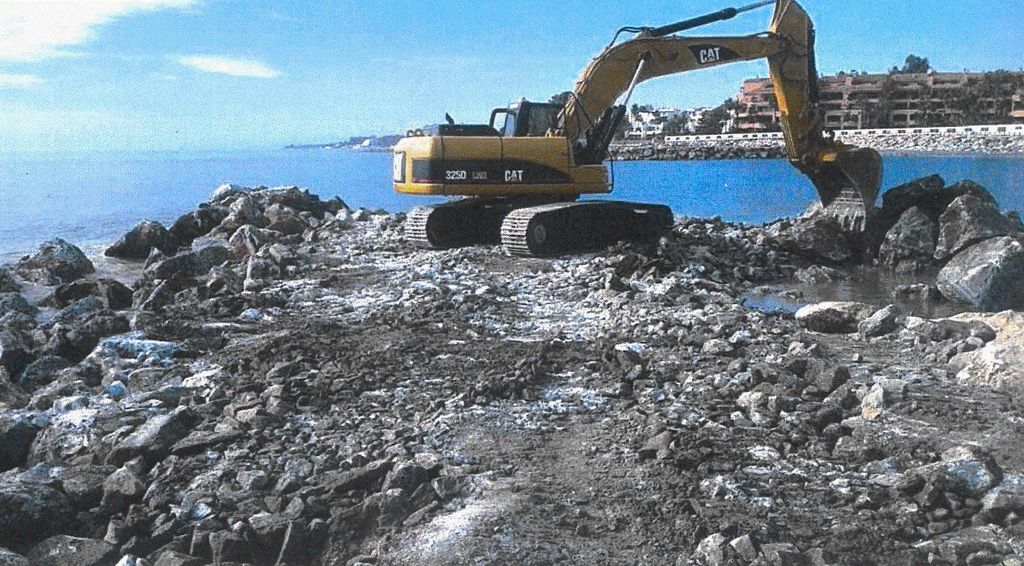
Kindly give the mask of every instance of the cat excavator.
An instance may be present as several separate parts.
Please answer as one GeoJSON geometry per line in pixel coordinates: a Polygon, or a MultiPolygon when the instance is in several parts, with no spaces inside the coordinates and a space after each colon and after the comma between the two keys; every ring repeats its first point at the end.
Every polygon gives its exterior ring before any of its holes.
{"type": "Polygon", "coordinates": [[[393,149],[393,178],[395,191],[412,194],[462,197],[442,204],[414,208],[407,217],[406,234],[412,242],[431,249],[500,242],[510,253],[523,256],[551,256],[661,233],[673,224],[672,210],[663,205],[607,200],[580,200],[581,195],[610,193],[612,188],[606,161],[615,134],[625,116],[627,104],[637,84],[653,78],[747,60],[766,59],[779,109],[789,162],[812,180],[823,206],[823,212],[836,218],[848,231],[862,231],[874,206],[881,178],[881,158],[875,150],[842,144],[825,130],[820,112],[814,51],[815,31],[806,11],[794,0],[763,0],[748,6],[726,9],[660,27],[623,27],[608,46],[587,64],[564,105],[520,101],[492,111],[488,124],[457,124],[449,117],[433,131],[411,130],[393,149]],[[774,13],[767,32],[737,37],[685,37],[674,34],[774,3],[774,13]],[[621,33],[635,34],[631,39],[615,43],[621,33]]]}

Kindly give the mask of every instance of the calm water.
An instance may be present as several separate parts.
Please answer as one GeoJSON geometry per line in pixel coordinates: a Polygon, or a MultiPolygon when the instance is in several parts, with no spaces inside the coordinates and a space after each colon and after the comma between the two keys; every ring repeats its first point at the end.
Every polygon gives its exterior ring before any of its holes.
{"type": "MultiPolygon", "coordinates": [[[[142,218],[168,222],[208,198],[213,188],[223,182],[251,185],[297,184],[327,198],[337,195],[351,205],[398,211],[441,200],[395,194],[391,188],[390,154],[316,150],[277,150],[266,151],[112,154],[78,156],[0,155],[0,261],[8,261],[36,247],[42,240],[57,236],[90,248],[110,242],[142,218]]],[[[816,198],[812,185],[784,160],[734,160],[695,162],[621,162],[614,165],[616,187],[610,198],[668,203],[678,215],[719,216],[730,221],[761,222],[801,212],[816,198]]],[[[970,178],[989,188],[1006,209],[1024,210],[1024,158],[1018,157],[885,157],[884,188],[932,173],[939,173],[949,182],[970,178]]]]}

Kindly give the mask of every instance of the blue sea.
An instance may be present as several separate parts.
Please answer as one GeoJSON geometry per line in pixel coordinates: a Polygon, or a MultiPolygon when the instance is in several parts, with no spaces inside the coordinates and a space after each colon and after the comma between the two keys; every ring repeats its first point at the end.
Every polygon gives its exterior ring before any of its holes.
{"type": "MultiPolygon", "coordinates": [[[[300,185],[326,198],[338,196],[352,207],[382,208],[389,211],[406,211],[415,206],[444,199],[396,194],[391,187],[391,154],[314,149],[258,151],[99,153],[78,155],[0,154],[0,262],[10,261],[34,249],[41,242],[57,235],[94,253],[143,218],[169,222],[207,199],[216,186],[225,182],[247,185],[300,185]]],[[[719,216],[730,221],[758,223],[801,212],[816,199],[812,185],[785,160],[765,160],[616,162],[614,166],[615,188],[610,198],[669,204],[678,215],[719,216]]],[[[1024,157],[940,156],[884,156],[884,188],[936,172],[949,183],[970,178],[989,188],[1004,208],[1024,211],[1024,157]]]]}

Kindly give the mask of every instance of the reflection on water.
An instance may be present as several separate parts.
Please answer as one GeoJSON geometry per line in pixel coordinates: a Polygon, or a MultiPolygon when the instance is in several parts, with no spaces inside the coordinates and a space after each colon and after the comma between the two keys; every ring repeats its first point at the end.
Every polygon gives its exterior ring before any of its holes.
{"type": "Polygon", "coordinates": [[[804,305],[827,301],[853,301],[882,306],[892,303],[898,305],[906,312],[925,318],[944,318],[969,310],[971,306],[942,300],[929,300],[912,297],[894,297],[893,291],[897,286],[919,284],[934,285],[936,272],[932,271],[913,274],[900,274],[877,268],[860,267],[845,272],[849,278],[817,283],[805,283],[795,279],[778,286],[760,287],[741,295],[742,304],[750,309],[770,313],[794,313],[804,305]]]}

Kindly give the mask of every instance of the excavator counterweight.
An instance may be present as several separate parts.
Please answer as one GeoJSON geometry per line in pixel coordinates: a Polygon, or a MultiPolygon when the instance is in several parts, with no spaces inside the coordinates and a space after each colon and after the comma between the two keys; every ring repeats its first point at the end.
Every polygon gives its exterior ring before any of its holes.
{"type": "Polygon", "coordinates": [[[500,241],[509,252],[520,255],[550,255],[620,239],[656,234],[672,225],[672,211],[662,205],[608,201],[577,201],[581,195],[611,192],[605,158],[634,86],[652,78],[746,60],[767,59],[790,162],[812,180],[826,212],[850,230],[863,230],[874,207],[881,176],[881,159],[876,151],[842,144],[826,133],[819,106],[814,51],[814,30],[810,19],[796,0],[763,0],[741,8],[730,8],[660,27],[628,27],[618,30],[637,34],[631,39],[609,45],[583,69],[567,101],[561,106],[523,101],[493,111],[487,125],[440,125],[435,136],[413,131],[394,148],[394,183],[398,192],[465,197],[455,202],[416,209],[410,214],[408,235],[414,241],[427,247],[448,247],[500,241]],[[672,34],[723,19],[771,3],[776,5],[768,30],[755,36],[687,37],[672,34]]]}

